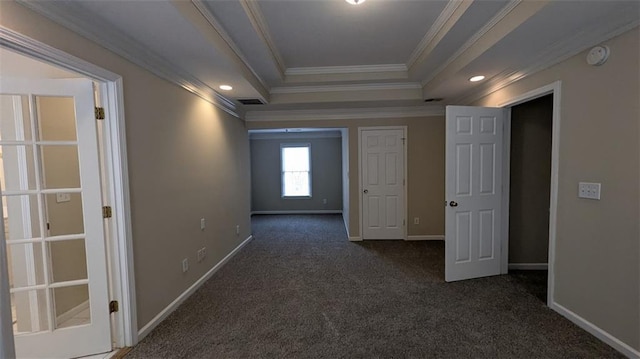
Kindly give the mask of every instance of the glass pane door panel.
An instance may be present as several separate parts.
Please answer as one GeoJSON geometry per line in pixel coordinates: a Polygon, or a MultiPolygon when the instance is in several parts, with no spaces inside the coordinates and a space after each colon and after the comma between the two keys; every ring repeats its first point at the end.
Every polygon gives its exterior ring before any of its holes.
{"type": "Polygon", "coordinates": [[[76,128],[74,99],[70,97],[36,96],[36,103],[38,112],[39,138],[40,141],[75,141],[77,137],[76,132],[76,128]]]}
{"type": "Polygon", "coordinates": [[[44,198],[49,227],[48,236],[55,236],[75,234],[83,234],[84,232],[82,197],[81,193],[58,193],[56,194],[46,194],[44,198]]]}
{"type": "Polygon", "coordinates": [[[46,299],[46,291],[41,289],[41,290],[22,291],[11,294],[12,312],[12,318],[14,334],[21,334],[44,331],[48,330],[48,321],[46,299]]]}
{"type": "Polygon", "coordinates": [[[76,280],[87,279],[87,268],[85,244],[85,239],[78,239],[76,240],[56,241],[48,243],[49,252],[51,260],[51,282],[60,282],[76,280]]]}
{"type": "Polygon", "coordinates": [[[78,156],[78,150],[76,145],[45,145],[39,147],[42,158],[42,176],[43,186],[45,189],[64,188],[80,188],[80,180],[78,156]]]}
{"type": "Polygon", "coordinates": [[[91,322],[88,285],[78,285],[74,286],[55,288],[52,290],[53,294],[56,319],[56,328],[63,328],[80,325],[88,324],[91,322]]]}
{"type": "Polygon", "coordinates": [[[1,189],[5,191],[32,190],[36,188],[35,165],[35,161],[32,146],[14,145],[2,145],[0,148],[0,155],[2,162],[0,169],[0,179],[3,179],[1,189]]]}
{"type": "Polygon", "coordinates": [[[30,243],[23,244],[7,245],[7,252],[9,279],[10,288],[20,288],[30,286],[40,285],[45,283],[42,242],[30,243]]]}
{"type": "Polygon", "coordinates": [[[28,141],[32,139],[31,123],[29,120],[29,105],[28,96],[14,95],[0,95],[0,140],[7,141],[28,141]]]}
{"type": "Polygon", "coordinates": [[[2,196],[3,206],[8,210],[4,213],[5,219],[5,228],[6,238],[8,241],[13,240],[37,238],[41,236],[40,213],[38,209],[37,195],[22,195],[20,196],[2,196]]]}

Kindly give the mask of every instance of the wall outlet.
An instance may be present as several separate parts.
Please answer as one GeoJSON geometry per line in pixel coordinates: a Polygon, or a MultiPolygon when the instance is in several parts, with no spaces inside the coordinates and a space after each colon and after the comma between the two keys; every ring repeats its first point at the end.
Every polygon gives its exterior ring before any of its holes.
{"type": "Polygon", "coordinates": [[[240,232],[240,226],[238,225],[236,225],[236,235],[239,236],[240,232]]]}
{"type": "Polygon", "coordinates": [[[323,203],[325,206],[328,202],[326,198],[324,200],[323,198],[323,203]]]}
{"type": "Polygon", "coordinates": [[[201,218],[200,223],[200,229],[204,231],[206,226],[206,223],[205,218],[201,218]]]}
{"type": "Polygon", "coordinates": [[[579,198],[584,198],[589,199],[600,200],[601,183],[579,182],[578,195],[579,198]]]}
{"type": "Polygon", "coordinates": [[[182,262],[182,272],[184,273],[188,271],[189,267],[188,258],[184,258],[182,262]]]}
{"type": "Polygon", "coordinates": [[[414,217],[414,222],[413,220],[414,225],[418,225],[420,222],[420,221],[419,217],[414,217]]]}
{"type": "Polygon", "coordinates": [[[206,255],[206,247],[203,247],[197,251],[197,262],[199,262],[203,261],[206,255]]]}

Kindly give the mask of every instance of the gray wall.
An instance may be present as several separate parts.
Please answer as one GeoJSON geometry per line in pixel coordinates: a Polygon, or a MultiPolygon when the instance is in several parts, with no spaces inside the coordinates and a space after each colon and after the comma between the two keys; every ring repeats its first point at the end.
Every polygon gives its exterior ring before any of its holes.
{"type": "Polygon", "coordinates": [[[324,138],[304,138],[297,134],[286,135],[288,134],[278,134],[278,138],[252,138],[250,142],[251,148],[252,212],[267,211],[310,211],[325,210],[342,211],[342,141],[340,137],[324,138]],[[281,194],[281,180],[280,147],[284,143],[311,143],[312,198],[300,199],[282,199],[281,194]],[[323,204],[323,199],[327,199],[327,204],[323,204]]]}
{"type": "Polygon", "coordinates": [[[553,95],[547,95],[540,98],[515,106],[511,110],[511,134],[510,179],[509,234],[509,263],[547,263],[548,254],[551,157],[553,95]]]}

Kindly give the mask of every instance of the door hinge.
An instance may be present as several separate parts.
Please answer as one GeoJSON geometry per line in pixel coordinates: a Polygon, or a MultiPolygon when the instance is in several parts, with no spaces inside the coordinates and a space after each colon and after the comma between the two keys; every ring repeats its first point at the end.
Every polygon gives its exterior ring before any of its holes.
{"type": "Polygon", "coordinates": [[[105,118],[105,113],[104,108],[100,107],[95,107],[95,118],[98,120],[104,120],[105,118]]]}
{"type": "Polygon", "coordinates": [[[401,138],[401,139],[403,143],[404,146],[405,144],[406,138],[401,138]]]}
{"type": "Polygon", "coordinates": [[[118,301],[110,301],[109,306],[109,314],[120,311],[119,310],[119,306],[118,301]]]}
{"type": "Polygon", "coordinates": [[[403,219],[403,226],[406,226],[406,220],[403,219]]]}
{"type": "Polygon", "coordinates": [[[112,216],[112,210],[111,206],[103,206],[102,209],[103,218],[111,218],[112,216]]]}

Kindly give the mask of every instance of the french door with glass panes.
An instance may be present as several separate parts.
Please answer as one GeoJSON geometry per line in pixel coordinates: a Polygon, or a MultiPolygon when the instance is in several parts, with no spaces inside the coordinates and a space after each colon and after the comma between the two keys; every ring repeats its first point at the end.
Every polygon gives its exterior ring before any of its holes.
{"type": "Polygon", "coordinates": [[[4,79],[0,83],[0,175],[4,222],[8,261],[13,326],[17,357],[76,357],[112,350],[109,318],[106,263],[97,136],[94,112],[93,87],[91,81],[84,79],[47,80],[35,79],[4,79]]]}

